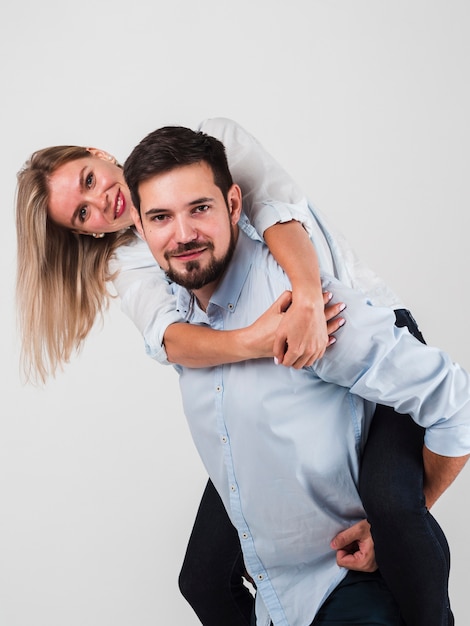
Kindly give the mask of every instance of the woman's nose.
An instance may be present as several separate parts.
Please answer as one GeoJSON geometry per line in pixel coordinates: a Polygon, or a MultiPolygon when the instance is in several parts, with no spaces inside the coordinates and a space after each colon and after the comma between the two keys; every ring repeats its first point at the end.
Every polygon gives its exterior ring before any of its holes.
{"type": "Polygon", "coordinates": [[[109,209],[110,207],[110,203],[109,198],[106,192],[104,192],[97,194],[93,194],[88,200],[88,204],[94,206],[98,210],[100,214],[106,217],[110,213],[109,209]]]}

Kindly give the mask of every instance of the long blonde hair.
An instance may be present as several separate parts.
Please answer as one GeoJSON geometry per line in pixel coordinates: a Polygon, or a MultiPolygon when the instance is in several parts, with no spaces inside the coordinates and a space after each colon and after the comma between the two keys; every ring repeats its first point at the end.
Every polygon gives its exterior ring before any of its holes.
{"type": "Polygon", "coordinates": [[[107,264],[118,246],[128,242],[135,236],[132,230],[108,234],[102,239],[81,235],[56,224],[48,217],[49,179],[56,169],[67,162],[86,157],[90,154],[85,148],[74,146],[57,146],[35,151],[19,173],[16,197],[17,255],[17,272],[16,291],[17,313],[21,337],[21,362],[26,381],[44,383],[49,376],[54,376],[59,368],[69,361],[74,352],[78,352],[97,318],[108,307],[110,295],[106,282],[112,279],[107,264]]]}

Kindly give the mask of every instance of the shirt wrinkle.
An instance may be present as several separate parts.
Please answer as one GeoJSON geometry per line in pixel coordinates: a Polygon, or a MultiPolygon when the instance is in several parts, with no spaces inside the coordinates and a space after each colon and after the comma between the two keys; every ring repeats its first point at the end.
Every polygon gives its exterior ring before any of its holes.
{"type": "MultiPolygon", "coordinates": [[[[375,304],[397,308],[403,308],[401,301],[383,281],[363,263],[359,261],[344,237],[332,228],[320,211],[309,201],[295,182],[253,136],[232,120],[225,118],[204,119],[198,129],[221,140],[225,146],[231,171],[235,182],[242,182],[243,212],[239,227],[254,240],[263,241],[264,231],[275,224],[295,220],[301,223],[307,231],[315,247],[322,272],[334,275],[347,285],[369,294],[375,304]]],[[[136,242],[119,247],[111,264],[112,271],[118,270],[118,274],[112,282],[120,298],[122,311],[133,320],[143,337],[147,353],[162,364],[169,364],[163,343],[164,333],[170,324],[183,321],[183,317],[176,308],[174,296],[163,271],[157,265],[147,245],[136,232],[136,242]],[[139,282],[139,288],[132,287],[139,282]],[[157,288],[160,295],[154,295],[157,288]]]]}
{"type": "MultiPolygon", "coordinates": [[[[454,456],[470,452],[469,420],[470,404],[468,374],[436,350],[415,340],[406,329],[396,329],[392,309],[370,305],[367,298],[325,275],[322,282],[334,293],[334,299],[348,304],[343,314],[347,320],[336,343],[310,368],[299,370],[274,365],[273,359],[260,359],[203,369],[179,368],[184,410],[198,451],[239,535],[246,566],[257,585],[256,610],[260,624],[270,618],[275,626],[309,626],[325,598],[345,575],[328,543],[338,532],[366,517],[358,493],[360,457],[376,404],[385,398],[391,405],[399,405],[418,394],[422,400],[411,407],[413,420],[429,426],[427,433],[439,429],[438,446],[454,456]],[[438,403],[434,389],[438,389],[442,397],[438,403]],[[443,418],[443,405],[451,407],[443,418]]],[[[254,241],[240,231],[232,259],[204,313],[196,303],[189,321],[229,330],[250,324],[290,285],[287,277],[262,242],[254,241]],[[238,302],[233,309],[226,308],[226,302],[238,302]]],[[[176,286],[178,300],[188,298],[187,290],[176,286]]]]}

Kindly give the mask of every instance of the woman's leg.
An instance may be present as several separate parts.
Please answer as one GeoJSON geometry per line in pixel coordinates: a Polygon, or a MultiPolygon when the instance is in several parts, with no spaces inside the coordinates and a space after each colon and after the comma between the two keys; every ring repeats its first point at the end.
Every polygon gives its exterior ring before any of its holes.
{"type": "MultiPolygon", "coordinates": [[[[399,604],[404,620],[408,626],[450,626],[454,623],[449,604],[448,585],[450,562],[449,548],[445,536],[436,521],[425,507],[423,491],[423,465],[422,454],[424,431],[409,416],[396,414],[392,409],[379,405],[374,416],[361,463],[360,493],[371,527],[378,566],[383,577],[399,604]]],[[[407,319],[406,312],[400,311],[397,315],[397,325],[410,327],[411,332],[423,342],[411,316],[407,319]]]]}
{"type": "Polygon", "coordinates": [[[218,493],[209,479],[204,492],[190,538],[179,578],[180,591],[191,606],[204,626],[250,626],[254,597],[243,583],[244,565],[237,532],[231,523],[218,493]]]}

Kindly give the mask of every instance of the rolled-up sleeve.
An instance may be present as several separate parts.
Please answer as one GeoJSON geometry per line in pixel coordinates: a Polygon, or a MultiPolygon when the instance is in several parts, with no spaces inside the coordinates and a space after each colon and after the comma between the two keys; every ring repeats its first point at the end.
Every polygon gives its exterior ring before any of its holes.
{"type": "Polygon", "coordinates": [[[282,223],[294,220],[301,222],[311,237],[315,227],[314,220],[306,197],[299,186],[274,158],[267,152],[256,138],[234,121],[226,118],[211,118],[203,121],[198,129],[217,138],[224,144],[230,169],[234,180],[241,188],[243,196],[243,208],[250,222],[261,237],[267,228],[277,223],[282,223]]]}
{"type": "Polygon", "coordinates": [[[169,364],[163,343],[164,333],[170,324],[183,321],[182,317],[176,310],[176,302],[171,286],[167,281],[164,273],[155,261],[146,243],[137,237],[134,243],[119,248],[110,268],[116,275],[113,281],[114,286],[121,301],[121,309],[134,323],[143,336],[146,352],[150,357],[163,364],[169,364]]]}
{"type": "Polygon", "coordinates": [[[443,456],[461,456],[470,453],[470,377],[467,371],[453,361],[448,354],[437,348],[422,344],[411,335],[406,328],[396,328],[394,314],[389,308],[372,306],[364,297],[332,279],[324,280],[324,287],[334,293],[335,300],[344,302],[348,305],[343,314],[347,323],[336,333],[337,341],[313,367],[314,371],[324,380],[349,387],[351,392],[369,401],[393,407],[398,413],[410,414],[417,423],[426,428],[425,439],[426,446],[432,451],[443,456]]]}

